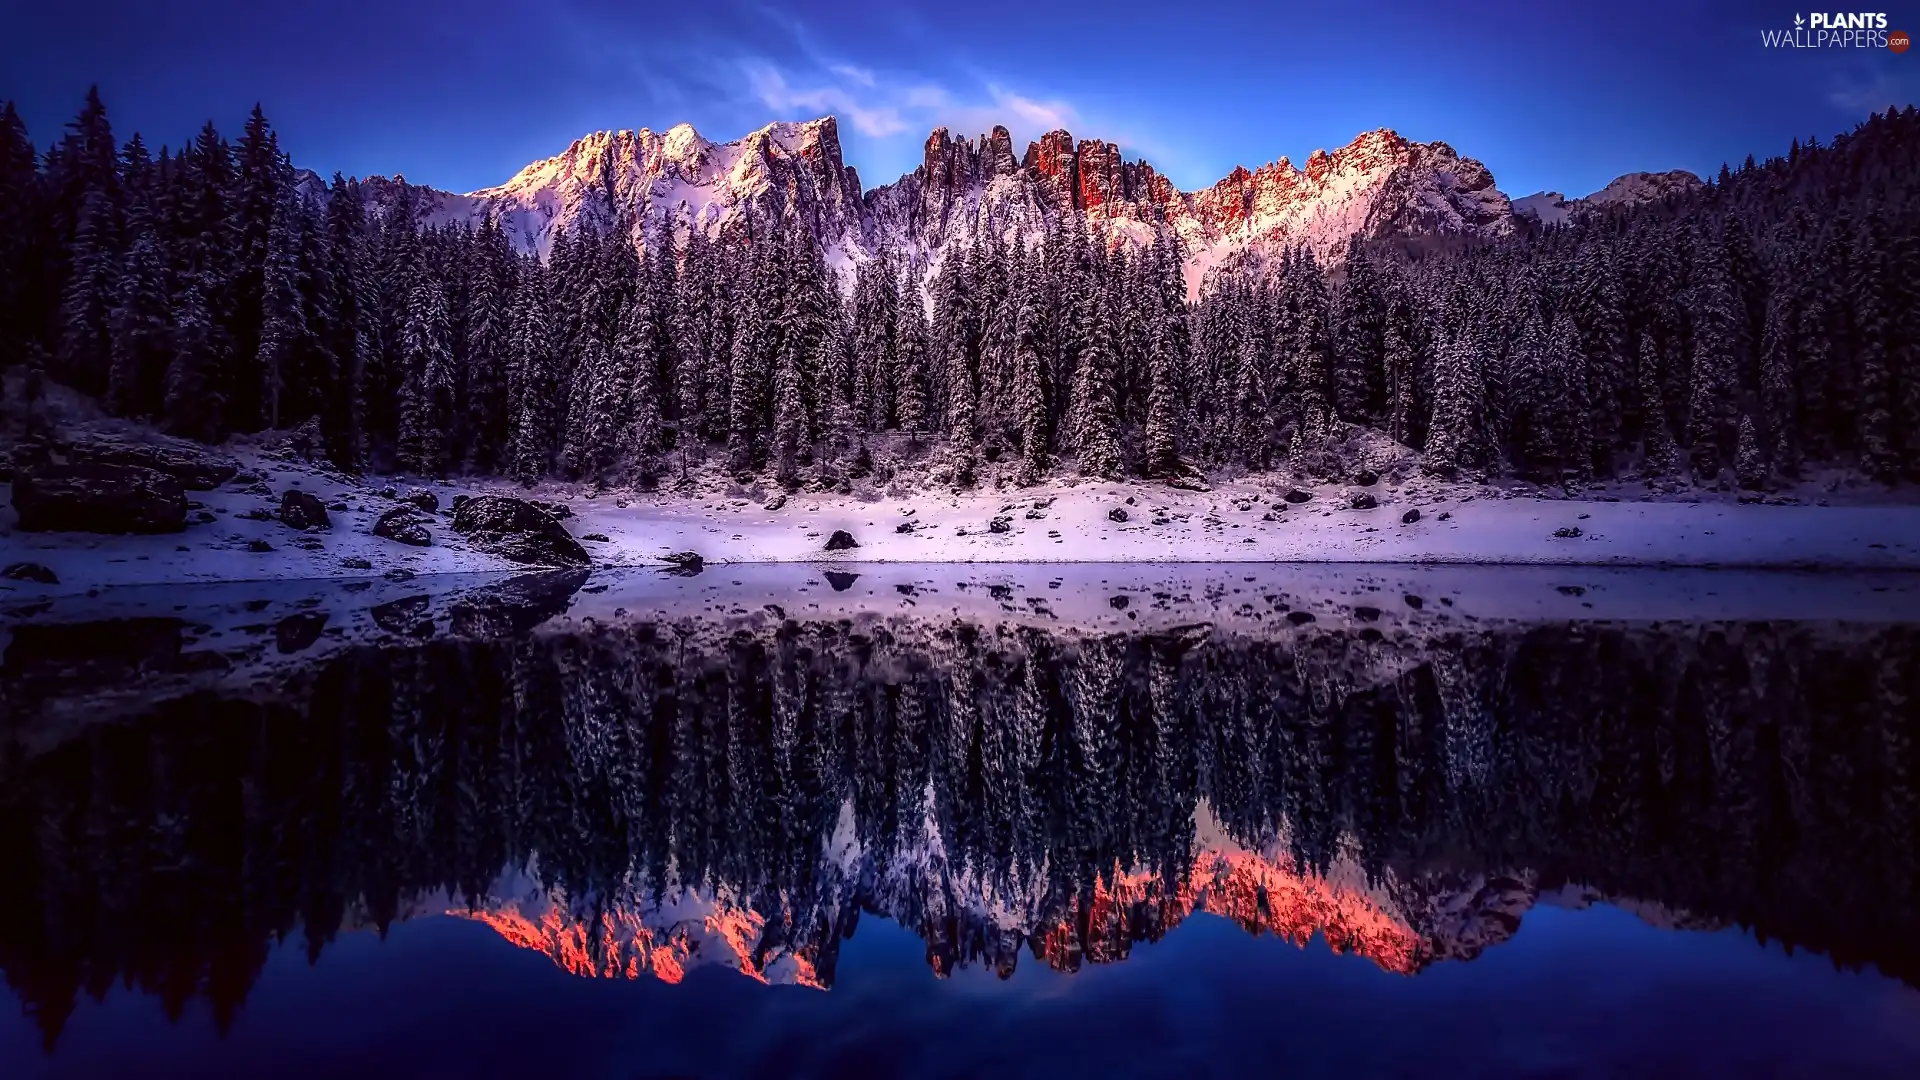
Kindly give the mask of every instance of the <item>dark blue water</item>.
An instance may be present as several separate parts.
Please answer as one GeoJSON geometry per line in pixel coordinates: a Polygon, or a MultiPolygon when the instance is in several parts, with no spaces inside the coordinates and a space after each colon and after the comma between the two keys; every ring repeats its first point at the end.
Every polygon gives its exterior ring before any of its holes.
{"type": "Polygon", "coordinates": [[[469,634],[379,639],[277,670],[265,683],[160,680],[153,625],[15,632],[0,670],[10,702],[43,714],[131,687],[134,706],[54,736],[17,719],[0,766],[0,961],[14,1006],[0,1013],[5,1076],[1414,1076],[1920,1076],[1920,875],[1916,875],[1916,628],[1887,623],[1525,623],[1438,628],[1313,626],[1257,640],[1198,629],[1098,635],[953,623],[579,626],[557,633],[497,619],[469,634]]]}

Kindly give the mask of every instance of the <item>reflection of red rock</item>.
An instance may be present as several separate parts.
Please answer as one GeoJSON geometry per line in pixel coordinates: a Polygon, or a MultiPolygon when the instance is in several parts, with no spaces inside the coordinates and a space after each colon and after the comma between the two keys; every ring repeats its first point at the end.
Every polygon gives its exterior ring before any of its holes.
{"type": "Polygon", "coordinates": [[[1199,858],[1188,881],[1173,891],[1156,875],[1122,875],[1095,888],[1087,904],[1035,932],[1035,951],[1057,970],[1075,970],[1082,962],[1105,963],[1126,958],[1132,940],[1156,940],[1196,910],[1228,918],[1253,935],[1272,934],[1304,947],[1318,933],[1337,952],[1363,955],[1388,972],[1412,973],[1423,966],[1432,951],[1418,933],[1390,911],[1381,898],[1362,888],[1335,883],[1317,875],[1303,874],[1249,852],[1208,853],[1199,858]]]}
{"type": "Polygon", "coordinates": [[[583,977],[636,979],[648,974],[668,983],[680,983],[692,962],[719,962],[763,983],[778,982],[824,989],[810,957],[791,952],[759,954],[755,948],[764,931],[764,917],[750,910],[716,905],[703,917],[675,921],[664,927],[651,925],[632,909],[618,909],[583,919],[570,916],[561,905],[536,902],[525,904],[510,901],[486,910],[453,909],[447,913],[485,923],[513,945],[545,953],[562,969],[583,977]]]}

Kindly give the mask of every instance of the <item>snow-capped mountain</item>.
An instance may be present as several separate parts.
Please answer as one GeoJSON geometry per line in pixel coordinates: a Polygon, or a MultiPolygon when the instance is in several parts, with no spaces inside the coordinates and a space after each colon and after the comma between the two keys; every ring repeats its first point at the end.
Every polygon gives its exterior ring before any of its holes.
{"type": "Polygon", "coordinates": [[[1698,189],[1704,183],[1694,174],[1683,169],[1657,173],[1643,172],[1628,173],[1616,178],[1600,191],[1568,201],[1562,193],[1545,191],[1512,201],[1513,212],[1517,215],[1531,216],[1548,225],[1564,224],[1576,218],[1580,211],[1612,206],[1630,206],[1659,200],[1698,189]]]}
{"type": "Polygon", "coordinates": [[[711,231],[738,217],[754,221],[798,219],[807,225],[842,265],[867,259],[883,247],[929,263],[953,240],[980,234],[1031,235],[1066,213],[1084,215],[1093,231],[1112,242],[1144,245],[1165,230],[1183,241],[1193,279],[1229,252],[1249,246],[1308,246],[1324,259],[1338,259],[1351,236],[1502,236],[1512,229],[1513,210],[1486,167],[1439,142],[1413,143],[1386,129],[1367,132],[1333,152],[1317,150],[1299,167],[1284,158],[1251,171],[1241,167],[1206,189],[1183,193],[1145,161],[1127,161],[1115,144],[1052,130],[1018,155],[1004,126],[975,139],[955,138],[943,127],[928,136],[922,165],[895,182],[864,191],[855,170],[844,163],[833,116],[807,122],[771,124],[733,142],[713,144],[684,123],[665,132],[600,132],[578,139],[560,155],[528,165],[503,185],[461,195],[415,188],[420,210],[431,222],[478,222],[492,212],[522,249],[545,254],[557,229],[605,225],[624,215],[640,234],[663,218],[711,231]]]}

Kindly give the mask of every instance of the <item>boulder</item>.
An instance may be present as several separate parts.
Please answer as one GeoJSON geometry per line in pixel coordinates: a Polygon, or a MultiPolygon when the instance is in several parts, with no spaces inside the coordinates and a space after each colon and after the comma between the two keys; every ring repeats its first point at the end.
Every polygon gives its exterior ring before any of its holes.
{"type": "Polygon", "coordinates": [[[829,538],[825,546],[826,551],[837,551],[858,548],[860,544],[845,530],[835,530],[829,538]]]}
{"type": "Polygon", "coordinates": [[[1301,504],[1310,501],[1313,496],[1308,492],[1293,487],[1283,494],[1284,502],[1295,504],[1301,504]]]}
{"type": "Polygon", "coordinates": [[[267,553],[275,550],[271,543],[262,539],[252,539],[247,542],[247,551],[255,553],[267,553]]]}
{"type": "Polygon", "coordinates": [[[439,501],[437,496],[434,492],[414,487],[401,497],[401,501],[427,513],[437,513],[439,508],[439,501]]]}
{"type": "Polygon", "coordinates": [[[575,539],[551,516],[528,501],[511,496],[482,495],[465,502],[454,514],[452,529],[468,539],[476,549],[522,564],[579,567],[592,565],[590,557],[575,539]]]}
{"type": "Polygon", "coordinates": [[[671,565],[675,571],[686,576],[698,575],[704,568],[704,560],[702,555],[697,552],[690,551],[675,552],[662,556],[662,559],[671,565]]]}
{"type": "Polygon", "coordinates": [[[186,526],[187,501],[180,483],[171,476],[149,469],[125,465],[85,464],[40,466],[16,473],[11,499],[22,531],[74,531],[104,533],[154,533],[182,531],[186,526]]]}
{"type": "Polygon", "coordinates": [[[1349,494],[1349,507],[1356,510],[1368,510],[1376,508],[1378,504],[1377,498],[1370,492],[1364,491],[1356,491],[1349,494]]]}
{"type": "Polygon", "coordinates": [[[237,464],[193,443],[177,440],[149,443],[102,437],[90,437],[70,442],[59,449],[69,464],[114,465],[149,469],[172,478],[182,487],[189,490],[213,490],[233,479],[239,471],[237,464]]]}
{"type": "Polygon", "coordinates": [[[378,518],[371,530],[373,535],[413,546],[423,547],[430,546],[432,542],[431,534],[419,512],[409,505],[389,509],[378,518]]]}
{"type": "Polygon", "coordinates": [[[1421,518],[1421,511],[1416,508],[1410,509],[1403,514],[1401,519],[1403,524],[1412,524],[1418,522],[1421,518]]]}
{"type": "Polygon", "coordinates": [[[283,493],[278,514],[280,520],[289,527],[299,529],[331,529],[331,521],[326,508],[319,498],[311,493],[297,490],[289,490],[283,493]]]}
{"type": "Polygon", "coordinates": [[[1129,514],[1127,510],[1122,507],[1113,507],[1107,514],[1109,520],[1118,523],[1123,523],[1129,521],[1129,514]]]}
{"type": "Polygon", "coordinates": [[[9,565],[0,571],[0,577],[7,580],[31,582],[52,585],[59,583],[59,579],[53,570],[40,564],[31,562],[18,562],[9,565]]]}
{"type": "Polygon", "coordinates": [[[452,508],[456,510],[472,497],[465,494],[457,494],[452,497],[450,504],[452,508]]]}

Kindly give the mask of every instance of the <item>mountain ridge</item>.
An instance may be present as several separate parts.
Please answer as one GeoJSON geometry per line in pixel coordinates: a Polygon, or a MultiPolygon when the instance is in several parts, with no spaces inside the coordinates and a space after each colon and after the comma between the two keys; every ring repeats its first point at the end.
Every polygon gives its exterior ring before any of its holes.
{"type": "MultiPolygon", "coordinates": [[[[712,142],[686,122],[665,130],[607,130],[582,135],[559,154],[529,163],[501,184],[461,194],[423,187],[421,211],[430,223],[476,225],[495,214],[520,251],[544,255],[557,231],[629,223],[638,241],[663,222],[713,232],[732,222],[798,222],[810,230],[842,270],[888,249],[918,268],[933,264],[951,242],[991,233],[1010,238],[1031,237],[1064,218],[1078,216],[1110,243],[1141,247],[1163,234],[1180,241],[1192,288],[1211,266],[1239,250],[1307,246],[1323,261],[1339,261],[1350,239],[1493,238],[1510,234],[1524,213],[1498,188],[1488,167],[1442,141],[1416,142],[1384,127],[1362,132],[1336,150],[1316,149],[1298,166],[1286,155],[1252,169],[1240,165],[1207,187],[1183,191],[1145,159],[1127,159],[1118,144],[1055,129],[1030,142],[1018,156],[1009,129],[999,125],[971,139],[936,126],[925,141],[921,164],[894,181],[868,188],[842,155],[835,116],[805,121],[775,121],[730,142],[712,142]]],[[[1644,184],[1615,201],[1653,197],[1670,188],[1644,184]]]]}

